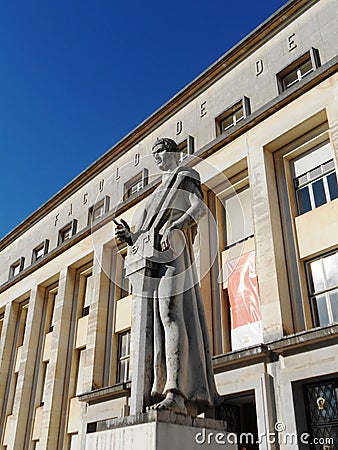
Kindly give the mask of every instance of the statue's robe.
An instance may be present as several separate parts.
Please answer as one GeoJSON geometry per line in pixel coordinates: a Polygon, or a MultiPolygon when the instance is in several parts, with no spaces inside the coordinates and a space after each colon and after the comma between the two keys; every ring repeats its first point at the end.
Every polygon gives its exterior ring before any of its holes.
{"type": "MultiPolygon", "coordinates": [[[[197,230],[197,223],[193,219],[188,227],[171,232],[169,249],[161,254],[161,261],[154,265],[153,275],[157,280],[154,298],[154,379],[152,395],[164,396],[168,391],[178,392],[188,400],[198,402],[200,412],[206,406],[214,406],[217,397],[212,367],[208,332],[196,269],[196,264],[193,251],[193,244],[197,230]],[[173,341],[166,336],[168,327],[174,327],[173,341]],[[162,323],[169,318],[169,323],[162,323]]],[[[157,246],[159,250],[160,239],[166,228],[191,207],[191,194],[199,199],[201,210],[205,212],[199,174],[191,167],[178,167],[154,192],[149,198],[136,231],[136,235],[156,229],[154,235],[158,237],[157,246]]]]}

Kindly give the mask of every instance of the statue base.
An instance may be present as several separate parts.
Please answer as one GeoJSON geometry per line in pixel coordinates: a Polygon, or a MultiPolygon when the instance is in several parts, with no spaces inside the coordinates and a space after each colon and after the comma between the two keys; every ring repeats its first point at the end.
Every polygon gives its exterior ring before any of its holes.
{"type": "Polygon", "coordinates": [[[219,449],[221,444],[224,449],[233,450],[238,449],[234,442],[234,436],[231,432],[231,436],[228,440],[229,435],[226,431],[226,422],[212,419],[196,418],[188,417],[170,412],[166,411],[149,411],[146,413],[142,413],[127,417],[105,420],[97,422],[95,429],[88,430],[86,437],[86,441],[85,450],[101,450],[106,449],[127,450],[165,450],[180,449],[195,450],[203,448],[213,450],[219,449]]]}

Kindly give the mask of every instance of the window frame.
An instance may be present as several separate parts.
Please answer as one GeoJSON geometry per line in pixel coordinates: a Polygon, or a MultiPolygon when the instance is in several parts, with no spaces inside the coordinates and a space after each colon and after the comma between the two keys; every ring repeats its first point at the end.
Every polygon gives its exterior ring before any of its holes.
{"type": "MultiPolygon", "coordinates": [[[[247,190],[249,191],[250,199],[251,201],[251,195],[248,171],[247,167],[246,169],[239,170],[237,174],[230,178],[224,186],[220,186],[214,190],[216,194],[217,198],[221,205],[222,217],[218,221],[223,230],[219,233],[223,236],[221,247],[223,252],[242,243],[254,237],[254,232],[243,237],[230,243],[228,241],[227,218],[227,213],[226,202],[232,198],[238,195],[247,190]]],[[[248,230],[246,226],[243,230],[244,231],[248,230]]],[[[251,214],[252,212],[252,200],[251,202],[251,214]]],[[[242,207],[243,214],[245,212],[242,207]]],[[[243,215],[244,220],[246,215],[243,215]]],[[[252,225],[253,223],[253,217],[252,219],[252,225]]]]}
{"type": "Polygon", "coordinates": [[[318,50],[312,47],[308,51],[293,61],[279,72],[276,75],[278,93],[281,94],[287,91],[295,85],[296,85],[310,74],[320,67],[321,64],[318,50]],[[306,62],[311,62],[312,68],[308,71],[301,77],[298,72],[300,69],[306,62]],[[294,72],[296,72],[297,79],[287,86],[285,86],[285,78],[294,72]]]}
{"type": "Polygon", "coordinates": [[[249,116],[251,113],[250,99],[245,96],[240,99],[230,106],[223,112],[215,118],[216,136],[220,136],[226,133],[230,130],[237,126],[240,122],[249,116]],[[233,122],[224,129],[223,130],[222,124],[225,120],[232,117],[233,122]],[[239,119],[235,118],[236,112],[241,109],[243,110],[243,115],[239,119]]]}
{"type": "Polygon", "coordinates": [[[127,253],[127,247],[121,247],[117,253],[117,260],[118,266],[116,272],[115,293],[115,297],[117,301],[127,297],[132,294],[132,287],[129,280],[125,275],[126,268],[125,265],[127,253]],[[124,285],[125,280],[127,282],[127,286],[124,285]],[[120,261],[123,264],[119,264],[119,259],[120,261]],[[129,289],[125,289],[126,286],[129,289]]]}
{"type": "Polygon", "coordinates": [[[0,343],[1,341],[2,333],[5,317],[5,310],[1,310],[0,313],[0,343]]]}
{"type": "Polygon", "coordinates": [[[44,257],[48,252],[49,246],[49,241],[50,240],[46,239],[45,240],[33,249],[32,253],[31,264],[32,264],[37,261],[44,257]],[[37,252],[42,249],[43,250],[43,254],[40,256],[38,256],[37,252]]]}
{"type": "Polygon", "coordinates": [[[72,221],[68,223],[63,227],[59,230],[58,235],[58,246],[59,246],[65,242],[70,240],[76,233],[77,227],[77,221],[78,220],[74,219],[72,221]],[[64,235],[68,229],[71,233],[70,236],[68,238],[64,239],[64,235]]]}
{"type": "Polygon", "coordinates": [[[118,333],[117,338],[117,353],[116,376],[116,384],[125,383],[131,381],[130,376],[131,375],[130,368],[131,346],[131,330],[130,328],[122,332],[118,333]],[[128,348],[129,352],[126,353],[126,355],[121,356],[122,338],[127,335],[128,337],[128,348]],[[125,372],[123,378],[121,382],[121,366],[123,365],[120,363],[125,361],[127,361],[127,368],[123,371],[129,373],[127,377],[125,372]]]}
{"type": "MultiPolygon", "coordinates": [[[[311,264],[317,261],[322,261],[326,258],[336,254],[338,257],[338,248],[329,252],[320,255],[310,259],[304,262],[305,267],[306,279],[307,283],[308,295],[312,318],[313,324],[316,327],[321,327],[330,326],[338,323],[338,319],[337,321],[332,320],[333,318],[332,308],[330,304],[330,299],[328,294],[336,289],[338,293],[338,285],[315,291],[313,279],[311,275],[311,264]],[[327,308],[328,317],[331,318],[330,322],[321,326],[318,312],[318,308],[316,304],[316,297],[320,295],[325,295],[325,300],[326,306],[329,305],[327,308]]],[[[326,280],[323,280],[324,284],[326,283],[326,280]]]]}
{"type": "Polygon", "coordinates": [[[144,168],[141,172],[138,172],[135,176],[131,178],[124,184],[123,193],[123,200],[126,201],[130,199],[131,198],[136,198],[148,183],[148,169],[144,168]],[[130,192],[133,186],[139,184],[140,182],[140,187],[134,192],[130,192]]]}
{"type": "Polygon", "coordinates": [[[179,160],[181,164],[186,158],[187,158],[194,153],[195,149],[195,140],[193,136],[189,135],[188,134],[187,138],[182,141],[178,144],[178,146],[180,153],[180,158],[179,160]]]}
{"type": "Polygon", "coordinates": [[[334,161],[334,155],[332,150],[332,158],[323,162],[298,176],[295,176],[294,170],[292,164],[296,161],[328,144],[331,145],[330,141],[328,140],[315,145],[298,156],[290,160],[292,181],[297,214],[297,217],[313,210],[336,199],[338,197],[331,198],[331,194],[328,182],[328,176],[335,174],[337,181],[337,173],[334,161]],[[323,179],[323,185],[325,198],[325,202],[317,206],[315,196],[313,189],[313,184],[323,179]],[[300,190],[305,188],[307,186],[311,209],[302,212],[302,207],[300,202],[299,195],[300,190]],[[321,170],[321,173],[312,178],[309,178],[309,174],[315,170],[324,166],[333,161],[333,167],[327,170],[321,170]],[[299,185],[297,185],[299,179],[305,176],[307,176],[307,181],[299,185]]]}
{"type": "Polygon", "coordinates": [[[110,196],[106,196],[91,206],[88,210],[88,225],[95,223],[101,220],[101,218],[109,212],[110,202],[110,196]],[[103,211],[101,215],[96,218],[94,216],[95,211],[101,208],[103,207],[103,211]]]}
{"type": "Polygon", "coordinates": [[[20,258],[10,265],[9,274],[9,280],[10,280],[16,277],[19,273],[23,271],[24,267],[25,259],[24,257],[20,257],[20,258]],[[15,273],[15,270],[18,266],[19,269],[17,273],[15,273]]]}
{"type": "Polygon", "coordinates": [[[93,277],[93,269],[92,265],[88,268],[83,271],[81,271],[79,284],[80,283],[84,284],[83,285],[82,289],[83,291],[81,297],[82,308],[81,309],[81,317],[86,317],[84,316],[89,315],[90,311],[91,302],[88,304],[86,304],[87,296],[91,294],[88,294],[89,285],[88,287],[88,279],[92,277],[93,277]]]}

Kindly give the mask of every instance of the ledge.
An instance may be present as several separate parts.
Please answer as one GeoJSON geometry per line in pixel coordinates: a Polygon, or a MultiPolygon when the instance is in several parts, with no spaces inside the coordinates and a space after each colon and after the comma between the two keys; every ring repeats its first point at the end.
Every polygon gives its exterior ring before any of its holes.
{"type": "Polygon", "coordinates": [[[284,337],[276,341],[267,344],[270,350],[275,353],[281,354],[285,356],[293,354],[316,349],[324,346],[334,345],[338,344],[338,324],[325,327],[315,328],[284,337]]]}
{"type": "Polygon", "coordinates": [[[168,411],[159,411],[151,410],[145,413],[141,413],[131,416],[124,417],[99,421],[92,423],[89,432],[96,432],[119,428],[128,427],[135,425],[154,423],[165,423],[191,427],[202,428],[222,431],[224,432],[226,427],[224,422],[219,420],[195,417],[195,418],[168,411]]]}
{"type": "Polygon", "coordinates": [[[317,328],[300,332],[292,335],[286,336],[278,340],[250,347],[221,355],[214,356],[212,361],[215,373],[218,373],[250,365],[264,362],[269,363],[278,361],[279,355],[287,356],[313,350],[320,348],[338,344],[338,324],[325,327],[317,328]]]}
{"type": "Polygon", "coordinates": [[[93,404],[102,402],[110,400],[127,396],[128,397],[130,396],[131,382],[127,382],[125,383],[115,384],[115,385],[98,389],[90,392],[81,394],[77,397],[80,402],[85,402],[89,404],[93,404]]]}
{"type": "Polygon", "coordinates": [[[265,344],[260,344],[255,346],[249,347],[242,350],[238,350],[221,355],[214,356],[212,361],[213,363],[214,372],[217,373],[223,372],[226,370],[232,370],[237,368],[254,364],[260,363],[264,361],[268,362],[274,359],[274,355],[265,344]]]}

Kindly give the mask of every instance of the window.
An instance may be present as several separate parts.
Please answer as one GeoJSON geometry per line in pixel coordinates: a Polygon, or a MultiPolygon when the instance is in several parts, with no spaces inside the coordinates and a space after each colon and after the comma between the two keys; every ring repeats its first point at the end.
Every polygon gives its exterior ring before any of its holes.
{"type": "Polygon", "coordinates": [[[47,325],[47,333],[52,332],[54,329],[55,315],[55,305],[57,294],[57,287],[55,287],[47,292],[47,313],[46,317],[47,325]]]}
{"type": "Polygon", "coordinates": [[[131,294],[131,286],[129,282],[129,278],[126,275],[126,259],[127,253],[121,253],[122,261],[123,259],[123,264],[122,269],[120,273],[120,278],[118,281],[117,286],[119,290],[118,297],[116,298],[120,299],[125,297],[131,294]]]}
{"type": "Polygon", "coordinates": [[[292,168],[294,185],[296,196],[298,214],[303,214],[324,204],[338,197],[337,181],[332,152],[330,144],[327,142],[314,149],[304,154],[300,157],[292,161],[292,168]]]}
{"type": "Polygon", "coordinates": [[[77,220],[75,219],[74,218],[72,222],[68,224],[59,231],[58,245],[59,245],[68,240],[76,233],[77,225],[77,220]]]}
{"type": "Polygon", "coordinates": [[[218,136],[235,126],[250,114],[250,102],[248,97],[244,97],[241,101],[237,102],[218,117],[216,119],[216,132],[217,136],[218,136]]]}
{"type": "Polygon", "coordinates": [[[83,317],[89,314],[93,291],[93,279],[92,274],[90,269],[89,273],[85,271],[85,275],[84,284],[85,282],[84,288],[83,297],[83,301],[82,314],[81,312],[82,317],[83,317]]]}
{"type": "Polygon", "coordinates": [[[125,332],[118,335],[118,350],[117,379],[117,383],[121,383],[126,382],[130,380],[130,372],[129,368],[130,364],[130,338],[131,334],[130,330],[125,332]]]}
{"type": "Polygon", "coordinates": [[[10,266],[9,277],[9,279],[11,279],[18,275],[23,269],[24,267],[25,258],[23,257],[22,257],[10,266]]]}
{"type": "Polygon", "coordinates": [[[46,240],[34,249],[33,248],[32,257],[32,264],[36,261],[40,259],[45,255],[48,253],[49,242],[50,241],[46,239],[46,240]]]}
{"type": "Polygon", "coordinates": [[[338,321],[338,274],[337,270],[338,264],[338,250],[335,253],[319,258],[307,264],[307,269],[311,304],[315,326],[324,326],[329,325],[338,321]]]}
{"type": "Polygon", "coordinates": [[[180,162],[181,162],[190,155],[194,153],[194,139],[192,136],[188,136],[187,138],[178,145],[180,152],[180,162]]]}
{"type": "Polygon", "coordinates": [[[145,169],[144,170],[134,177],[127,182],[124,186],[124,200],[126,200],[141,191],[148,183],[148,171],[149,170],[145,169]]]}
{"type": "Polygon", "coordinates": [[[97,221],[109,211],[110,196],[106,196],[106,197],[94,205],[89,209],[88,222],[88,224],[93,223],[97,221]]]}
{"type": "Polygon", "coordinates": [[[319,52],[315,49],[313,47],[310,51],[303,55],[278,74],[277,75],[278,89],[280,93],[290,88],[311,73],[320,66],[319,52]]]}
{"type": "Polygon", "coordinates": [[[4,322],[4,313],[0,313],[0,340],[1,338],[2,330],[4,322]]]}
{"type": "Polygon", "coordinates": [[[223,203],[225,207],[226,215],[226,246],[229,247],[246,239],[254,234],[253,220],[250,194],[250,190],[248,187],[241,190],[230,197],[224,199],[223,203]]]}

